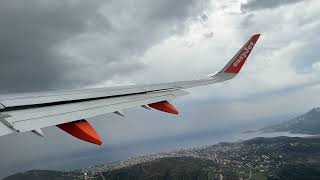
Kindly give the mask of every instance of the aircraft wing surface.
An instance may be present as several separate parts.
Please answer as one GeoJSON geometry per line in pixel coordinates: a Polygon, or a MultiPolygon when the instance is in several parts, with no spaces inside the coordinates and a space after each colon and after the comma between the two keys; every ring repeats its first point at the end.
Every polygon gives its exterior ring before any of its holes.
{"type": "Polygon", "coordinates": [[[76,90],[56,91],[0,95],[0,136],[15,132],[22,132],[31,131],[39,136],[43,136],[42,128],[52,126],[56,126],[77,138],[96,144],[102,144],[99,136],[92,127],[85,119],[108,113],[114,113],[123,116],[121,110],[139,106],[156,109],[167,113],[178,114],[178,111],[167,101],[188,93],[184,89],[221,82],[231,79],[237,75],[250,53],[259,38],[260,34],[255,34],[247,42],[220,72],[208,78],[196,80],[173,82],[156,84],[136,85],[76,90]]]}

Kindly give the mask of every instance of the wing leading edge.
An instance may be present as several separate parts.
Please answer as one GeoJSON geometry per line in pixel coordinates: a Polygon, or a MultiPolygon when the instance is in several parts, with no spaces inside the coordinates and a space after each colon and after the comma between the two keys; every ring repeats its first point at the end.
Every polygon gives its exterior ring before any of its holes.
{"type": "Polygon", "coordinates": [[[186,81],[145,85],[138,85],[124,86],[67,91],[57,91],[33,93],[12,94],[0,96],[0,136],[15,132],[22,132],[31,131],[38,135],[43,135],[41,128],[55,125],[70,134],[80,139],[99,145],[102,143],[98,135],[90,124],[85,119],[99,115],[109,113],[114,113],[123,116],[121,110],[133,107],[140,106],[147,108],[151,108],[174,114],[178,114],[176,108],[167,101],[175,98],[175,97],[187,94],[183,89],[207,85],[224,81],[234,78],[238,74],[261,34],[255,34],[246,43],[219,73],[205,79],[186,81]]]}

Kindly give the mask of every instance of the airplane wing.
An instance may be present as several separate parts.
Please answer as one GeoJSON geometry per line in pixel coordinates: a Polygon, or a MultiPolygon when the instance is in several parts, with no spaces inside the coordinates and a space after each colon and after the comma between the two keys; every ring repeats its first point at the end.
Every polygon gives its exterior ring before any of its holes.
{"type": "Polygon", "coordinates": [[[196,80],[173,82],[156,84],[123,86],[77,90],[57,91],[30,93],[9,94],[0,96],[0,136],[16,132],[22,132],[31,131],[39,136],[43,136],[42,128],[52,126],[56,126],[75,137],[85,141],[100,145],[102,143],[99,136],[92,126],[85,119],[108,113],[115,113],[119,115],[124,116],[121,110],[139,106],[149,109],[150,108],[156,109],[167,113],[178,114],[176,108],[167,101],[183,95],[188,94],[184,89],[216,83],[229,80],[236,76],[239,72],[257,41],[261,34],[255,34],[247,42],[239,51],[220,72],[208,78],[196,80]]]}

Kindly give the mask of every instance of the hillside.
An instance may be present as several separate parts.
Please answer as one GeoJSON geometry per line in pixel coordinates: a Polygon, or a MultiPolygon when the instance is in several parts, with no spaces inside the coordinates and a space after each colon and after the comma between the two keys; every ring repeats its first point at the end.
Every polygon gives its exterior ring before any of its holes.
{"type": "Polygon", "coordinates": [[[288,132],[296,134],[308,134],[315,135],[320,134],[320,108],[315,108],[310,111],[306,113],[288,121],[280,124],[278,124],[263,128],[257,131],[268,133],[269,132],[288,132]]]}
{"type": "Polygon", "coordinates": [[[166,179],[174,180],[178,180],[182,179],[187,180],[192,180],[196,179],[203,180],[210,178],[208,177],[217,178],[221,175],[218,174],[224,174],[224,177],[228,179],[239,179],[239,176],[229,168],[226,168],[223,170],[220,169],[218,164],[217,164],[212,161],[203,159],[188,157],[173,157],[171,158],[164,158],[153,161],[148,163],[144,163],[114,171],[102,173],[103,176],[107,179],[121,179],[125,180],[138,179],[149,179],[168,180],[166,179]]]}
{"type": "Polygon", "coordinates": [[[22,173],[18,173],[14,175],[13,175],[3,179],[5,180],[72,180],[78,177],[80,177],[80,174],[76,172],[65,172],[46,170],[31,170],[33,171],[29,171],[22,173]]]}

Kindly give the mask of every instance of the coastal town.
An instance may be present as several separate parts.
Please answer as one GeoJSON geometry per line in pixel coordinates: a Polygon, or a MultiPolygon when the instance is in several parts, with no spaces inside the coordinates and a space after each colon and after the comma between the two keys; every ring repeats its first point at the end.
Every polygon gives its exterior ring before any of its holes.
{"type": "Polygon", "coordinates": [[[3,180],[34,179],[34,177],[49,177],[54,180],[63,179],[70,180],[79,179],[84,180],[133,179],[155,179],[159,180],[166,179],[179,179],[190,180],[194,179],[227,180],[244,180],[248,179],[261,180],[289,180],[307,176],[318,180],[320,172],[320,138],[317,136],[303,137],[288,137],[282,136],[270,138],[256,138],[240,142],[223,143],[202,147],[187,149],[181,149],[169,152],[158,153],[135,157],[132,157],[126,160],[89,167],[74,171],[65,172],[45,170],[34,170],[14,175],[3,180]]]}
{"type": "Polygon", "coordinates": [[[289,138],[289,140],[284,137],[280,137],[275,140],[262,138],[258,138],[244,142],[228,143],[222,143],[205,147],[188,149],[182,149],[170,152],[153,154],[130,158],[129,160],[120,161],[105,165],[88,167],[88,168],[81,169],[81,173],[85,174],[87,179],[95,178],[99,177],[103,174],[125,168],[134,166],[140,164],[152,162],[159,159],[186,157],[211,161],[215,168],[212,169],[214,177],[220,177],[216,179],[222,179],[227,175],[222,173],[227,169],[232,172],[235,172],[240,179],[249,179],[253,177],[257,178],[262,177],[271,176],[270,172],[285,166],[292,160],[293,156],[286,152],[299,152],[299,149],[307,150],[310,145],[300,139],[289,138]]]}

